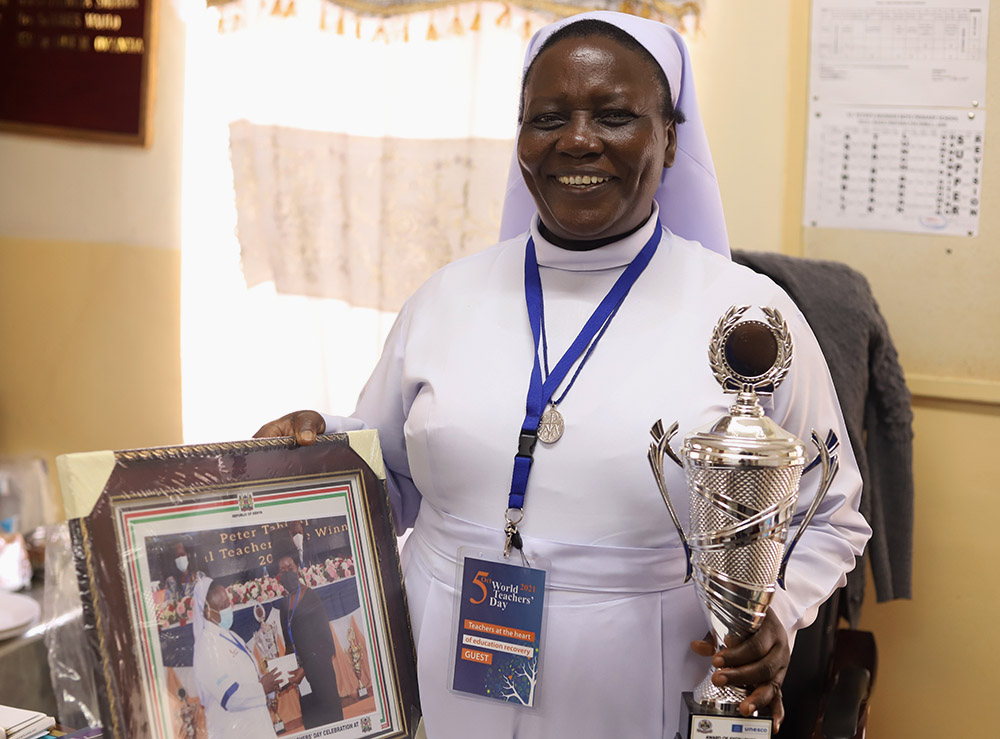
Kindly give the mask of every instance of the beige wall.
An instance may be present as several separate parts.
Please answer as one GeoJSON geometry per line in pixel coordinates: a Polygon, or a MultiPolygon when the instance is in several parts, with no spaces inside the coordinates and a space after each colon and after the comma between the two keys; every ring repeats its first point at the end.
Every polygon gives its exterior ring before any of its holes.
{"type": "Polygon", "coordinates": [[[793,50],[787,42],[791,20],[791,0],[771,0],[765,3],[733,3],[710,0],[705,6],[701,30],[689,41],[689,45],[699,103],[721,189],[732,248],[783,252],[785,174],[788,151],[789,126],[787,121],[789,57],[793,50]]]}
{"type": "Polygon", "coordinates": [[[174,443],[181,441],[179,305],[180,295],[180,185],[184,68],[184,32],[170,2],[160,2],[152,146],[148,149],[0,134],[0,428],[0,454],[38,454],[52,465],[55,455],[68,452],[174,443]]]}
{"type": "Polygon", "coordinates": [[[1000,486],[997,481],[995,449],[1000,433],[1000,406],[918,398],[914,404],[916,503],[913,600],[876,604],[871,591],[867,597],[861,627],[875,633],[879,652],[879,668],[872,705],[870,736],[886,739],[908,739],[912,737],[971,737],[988,735],[994,730],[967,723],[959,706],[967,704],[969,693],[995,695],[1000,687],[1000,678],[993,667],[1000,643],[993,617],[1000,605],[996,569],[1000,553],[994,522],[1000,518],[1000,486]]]}
{"type": "Polygon", "coordinates": [[[50,458],[65,452],[171,443],[180,441],[179,254],[176,250],[89,243],[0,238],[0,315],[4,316],[0,337],[4,359],[0,364],[0,451],[7,454],[40,453],[50,458]]]}

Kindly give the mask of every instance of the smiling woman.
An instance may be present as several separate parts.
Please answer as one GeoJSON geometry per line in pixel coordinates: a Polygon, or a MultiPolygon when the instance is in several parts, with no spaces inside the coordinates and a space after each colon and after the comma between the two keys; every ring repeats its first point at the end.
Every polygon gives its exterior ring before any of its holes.
{"type": "Polygon", "coordinates": [[[586,21],[566,27],[549,38],[526,73],[522,98],[522,119],[516,150],[523,178],[537,206],[544,235],[562,248],[581,249],[595,248],[636,229],[648,219],[664,168],[672,165],[676,149],[674,109],[670,99],[669,85],[656,61],[636,43],[626,45],[614,36],[629,36],[604,23],[586,21]]]}
{"type": "MultiPolygon", "coordinates": [[[[397,528],[413,527],[402,556],[427,734],[434,739],[540,739],[558,736],[673,737],[682,693],[696,686],[713,652],[692,584],[685,582],[685,558],[646,460],[648,430],[657,417],[677,418],[683,430],[715,421],[728,404],[712,374],[706,353],[715,323],[734,303],[776,307],[786,318],[795,342],[795,358],[786,380],[767,402],[768,417],[792,434],[807,439],[812,426],[846,434],[823,357],[805,321],[786,295],[770,281],[730,262],[719,193],[693,89],[687,51],[678,34],[661,23],[600,11],[545,27],[532,39],[526,59],[520,132],[505,204],[503,242],[441,269],[406,302],[351,418],[299,411],[262,426],[259,436],[292,435],[307,445],[323,430],[379,429],[397,528]],[[518,592],[517,601],[496,597],[501,592],[518,592]],[[549,561],[547,570],[519,566],[549,561]]],[[[850,449],[843,449],[840,470],[787,568],[788,590],[776,594],[760,632],[716,655],[714,681],[750,687],[743,714],[765,707],[782,720],[781,687],[792,635],[845,577],[870,532],[857,511],[861,482],[850,449]]],[[[817,491],[804,484],[795,521],[800,523],[817,491]]],[[[669,490],[687,488],[681,470],[664,472],[669,490]]]]}

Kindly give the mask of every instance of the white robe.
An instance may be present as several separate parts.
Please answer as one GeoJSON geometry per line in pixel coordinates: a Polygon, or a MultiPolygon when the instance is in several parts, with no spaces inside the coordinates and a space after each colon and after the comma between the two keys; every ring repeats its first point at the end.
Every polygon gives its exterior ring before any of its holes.
{"type": "MultiPolygon", "coordinates": [[[[525,236],[506,241],[441,269],[404,305],[352,418],[326,418],[330,432],[371,426],[379,430],[397,527],[415,527],[403,552],[404,577],[417,650],[421,702],[429,739],[548,739],[565,736],[674,737],[682,691],[691,690],[709,670],[708,660],[692,654],[688,642],[705,637],[708,628],[690,583],[685,584],[683,551],[646,459],[652,423],[679,421],[680,436],[719,418],[734,398],[723,394],[709,367],[707,349],[715,322],[733,304],[777,306],[789,324],[795,344],[791,371],[773,399],[764,401],[769,416],[805,441],[812,428],[847,438],[833,386],[815,337],[789,298],[768,279],[665,230],[662,242],[560,407],[566,431],[557,444],[536,446],[521,528],[527,554],[548,557],[548,611],[536,708],[530,711],[491,701],[464,698],[448,690],[448,661],[454,659],[455,560],[460,545],[502,548],[504,515],[532,363],[532,337],[526,313],[523,284],[525,236]]],[[[849,444],[840,446],[841,471],[789,564],[786,591],[777,593],[771,606],[790,633],[813,620],[816,606],[845,580],[871,531],[857,511],[861,482],[849,444]]],[[[542,280],[550,367],[554,367],[588,317],[658,224],[655,216],[631,237],[589,252],[570,252],[548,243],[532,228],[542,280]]],[[[667,483],[686,525],[687,493],[682,472],[667,460],[667,483]]],[[[819,473],[804,477],[797,515],[800,520],[813,497],[819,473]]]]}
{"type": "Polygon", "coordinates": [[[193,665],[198,694],[205,711],[207,739],[227,739],[232,736],[241,739],[274,739],[275,734],[255,661],[238,635],[212,622],[206,621],[202,632],[196,640],[193,665]]]}

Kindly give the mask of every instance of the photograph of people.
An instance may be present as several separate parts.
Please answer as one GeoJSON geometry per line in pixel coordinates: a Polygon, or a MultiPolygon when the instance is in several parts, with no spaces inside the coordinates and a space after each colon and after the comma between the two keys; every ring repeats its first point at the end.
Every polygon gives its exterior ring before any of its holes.
{"type": "Polygon", "coordinates": [[[343,712],[333,660],[336,652],[328,614],[321,598],[300,579],[298,552],[292,547],[283,552],[275,551],[279,580],[287,596],[279,603],[285,643],[297,658],[299,667],[290,677],[291,684],[299,686],[303,726],[309,729],[343,720],[343,712]]]}
{"type": "Polygon", "coordinates": [[[307,522],[300,520],[290,520],[284,527],[278,528],[271,532],[272,546],[276,547],[275,551],[289,551],[293,546],[297,554],[300,568],[308,567],[322,560],[324,554],[316,551],[316,542],[307,532],[307,522]]]}
{"type": "Polygon", "coordinates": [[[276,691],[278,684],[277,670],[260,674],[255,660],[245,642],[230,629],[233,619],[232,603],[226,588],[207,577],[201,577],[194,586],[194,673],[198,696],[205,711],[207,739],[228,739],[233,736],[242,739],[272,739],[276,736],[268,706],[267,695],[276,691]]]}
{"type": "MultiPolygon", "coordinates": [[[[697,103],[688,53],[680,35],[664,24],[624,14],[596,11],[550,24],[533,36],[525,62],[516,150],[508,185],[499,243],[438,270],[404,305],[351,418],[300,410],[261,426],[257,436],[293,435],[304,445],[321,433],[376,427],[380,436],[396,523],[401,531],[413,527],[402,556],[426,733],[431,739],[674,736],[681,693],[692,689],[715,663],[714,683],[747,686],[743,715],[765,708],[782,722],[781,687],[796,630],[812,622],[816,607],[845,581],[871,532],[858,510],[861,480],[849,444],[840,446],[841,469],[788,566],[787,589],[777,591],[761,629],[742,644],[725,647],[705,641],[706,623],[692,584],[684,582],[685,556],[646,461],[650,425],[659,417],[678,422],[682,432],[708,425],[726,412],[729,402],[710,371],[706,351],[715,323],[733,304],[777,307],[794,337],[794,360],[785,382],[764,403],[769,417],[799,438],[808,439],[812,427],[848,438],[826,363],[806,320],[786,294],[770,280],[730,261],[721,198],[697,103]],[[504,516],[515,468],[528,476],[521,525],[524,550],[548,560],[546,599],[548,609],[538,706],[527,712],[494,700],[465,699],[449,690],[458,549],[469,546],[500,552],[505,543],[504,516]],[[553,372],[592,314],[632,265],[645,265],[594,336],[569,361],[570,370],[542,404],[562,414],[563,435],[518,456],[518,439],[536,434],[529,389],[553,372]],[[528,321],[534,304],[541,321],[528,321]]],[[[281,560],[296,649],[323,629],[298,625],[307,598],[294,583],[295,560],[281,560]]],[[[800,523],[815,494],[817,475],[804,479],[793,527],[800,523]]],[[[682,471],[667,469],[667,485],[673,491],[687,490],[682,471]]]]}
{"type": "Polygon", "coordinates": [[[198,559],[194,550],[189,551],[188,545],[181,539],[174,543],[166,570],[167,574],[164,581],[164,588],[168,599],[178,601],[191,596],[198,577],[198,559]]]}

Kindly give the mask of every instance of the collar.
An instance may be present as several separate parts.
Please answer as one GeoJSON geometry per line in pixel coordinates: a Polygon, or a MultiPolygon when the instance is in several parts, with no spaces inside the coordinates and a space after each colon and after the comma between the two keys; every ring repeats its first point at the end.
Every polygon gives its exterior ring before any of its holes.
{"type": "Polygon", "coordinates": [[[538,226],[539,217],[536,213],[532,219],[530,233],[534,241],[537,259],[539,266],[571,271],[596,271],[627,266],[641,250],[659,224],[659,205],[654,201],[652,213],[644,225],[632,234],[619,240],[588,251],[575,251],[561,248],[549,242],[540,234],[538,226]]]}

